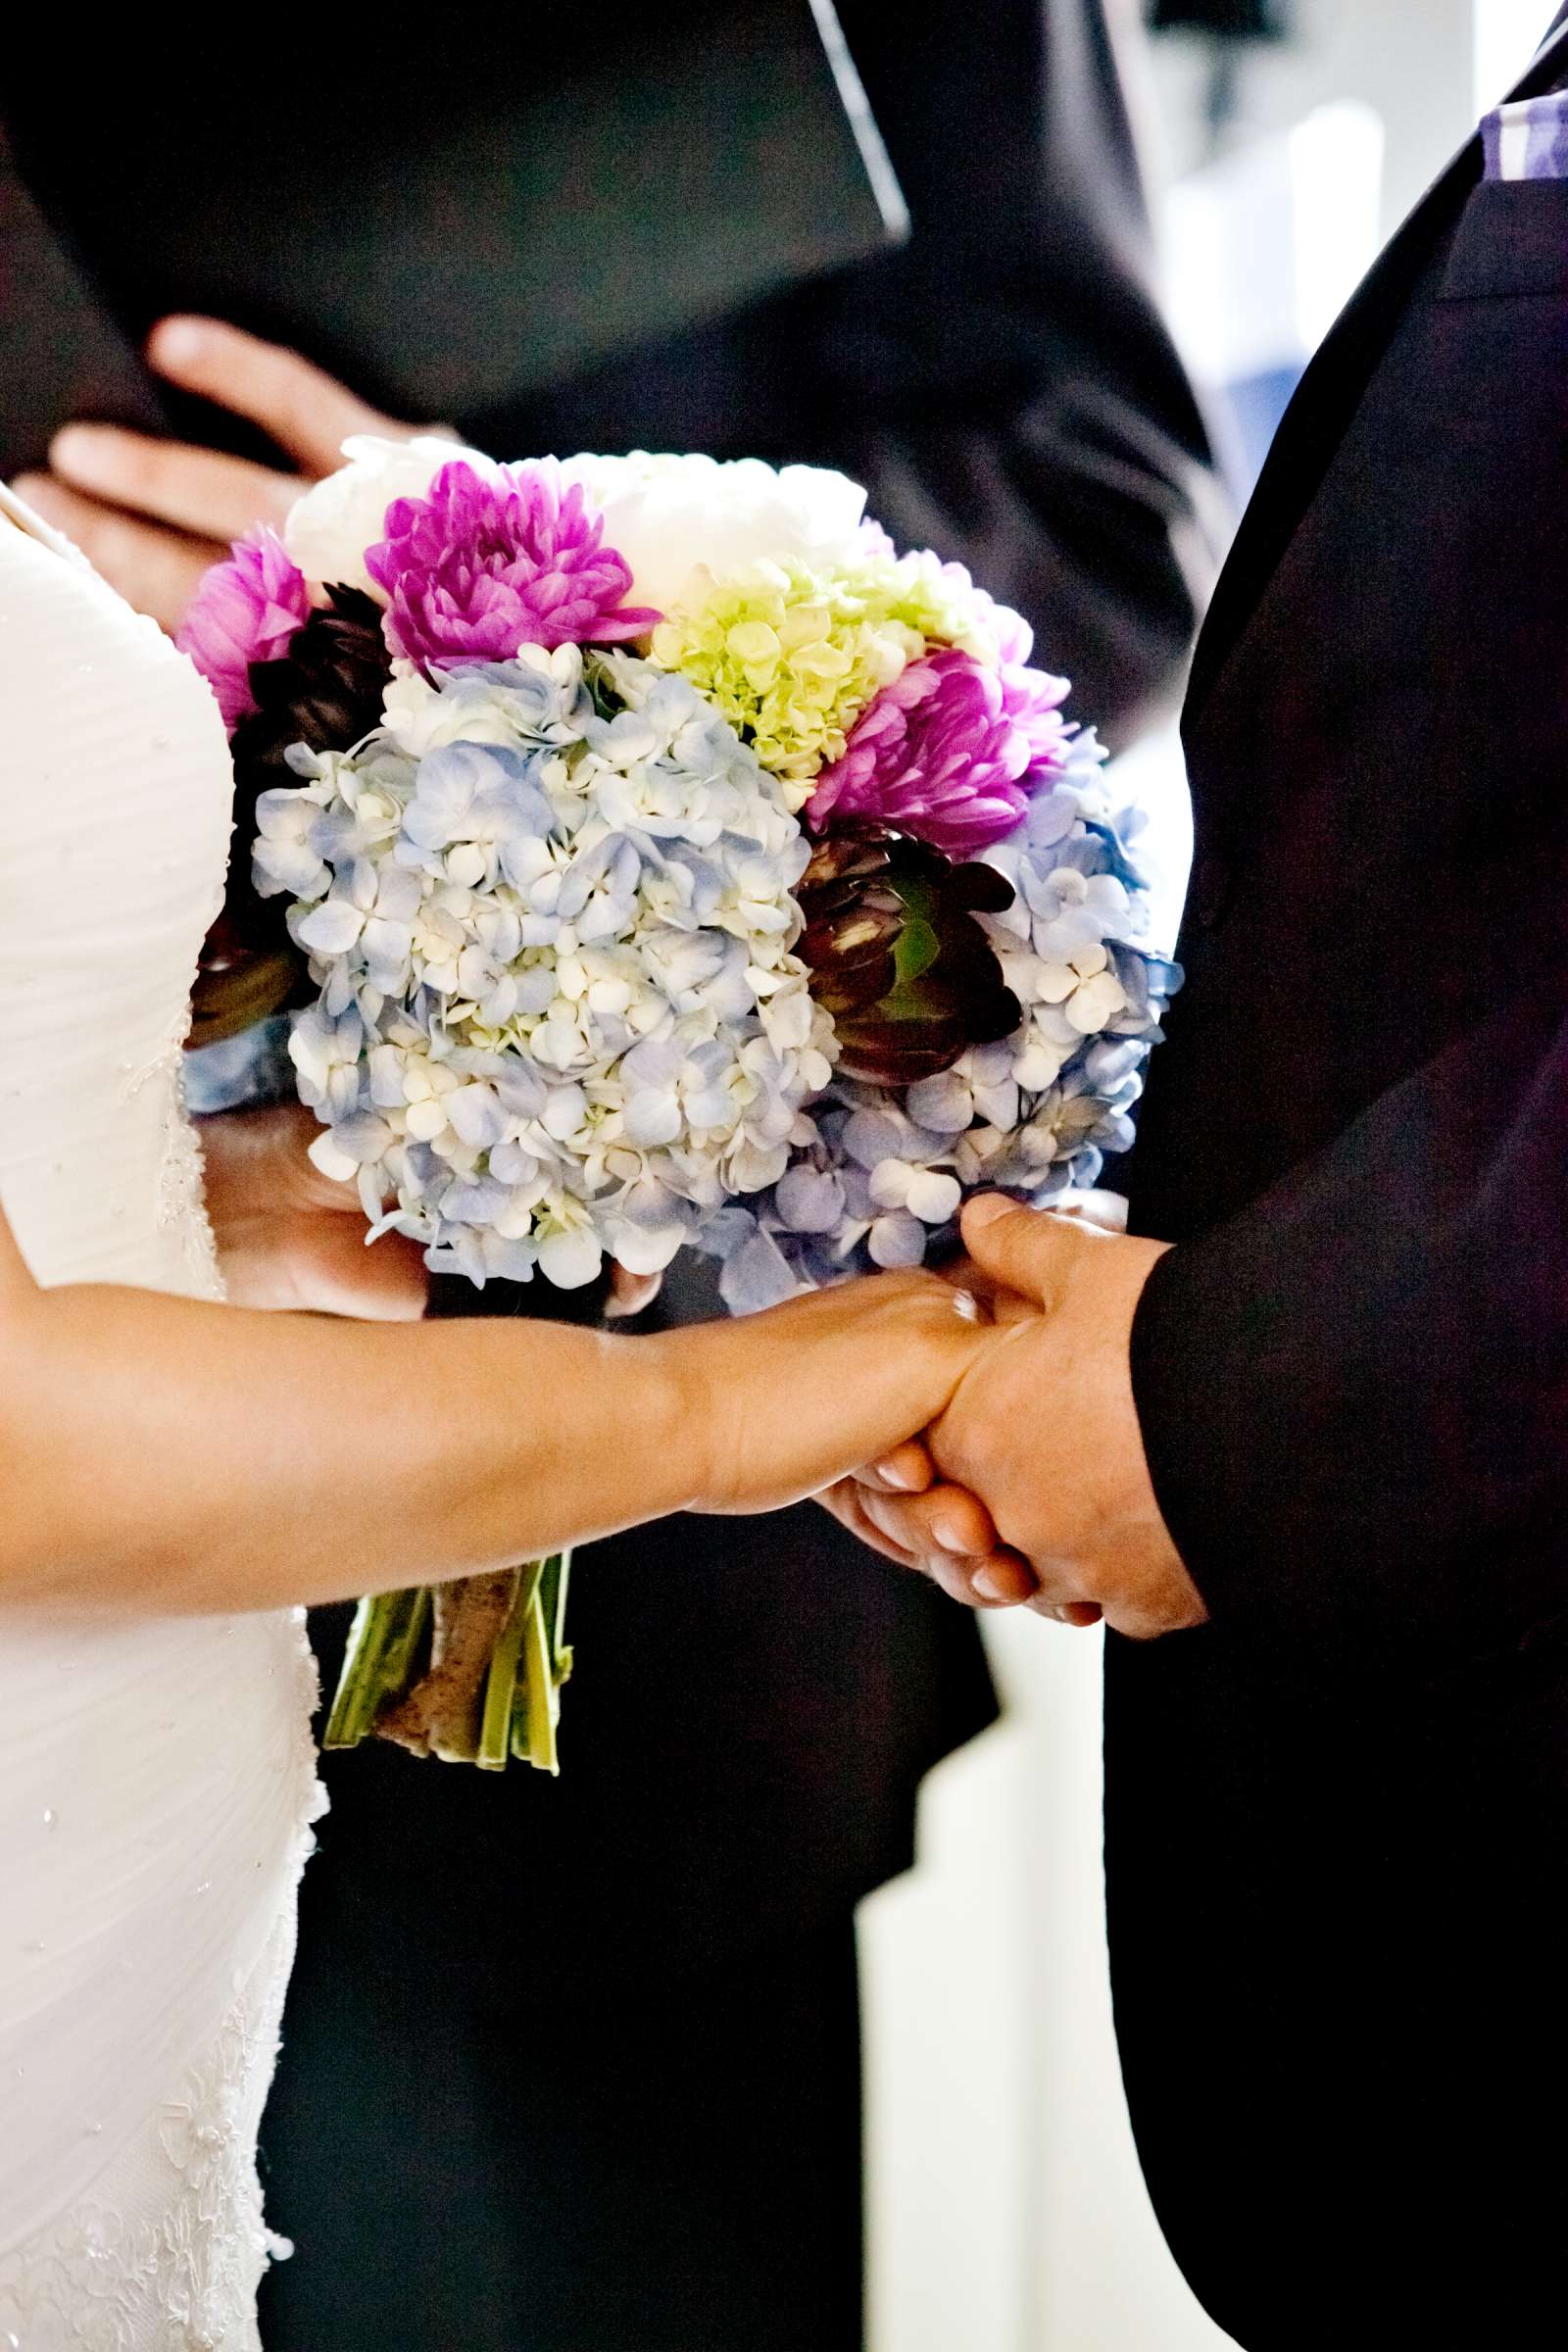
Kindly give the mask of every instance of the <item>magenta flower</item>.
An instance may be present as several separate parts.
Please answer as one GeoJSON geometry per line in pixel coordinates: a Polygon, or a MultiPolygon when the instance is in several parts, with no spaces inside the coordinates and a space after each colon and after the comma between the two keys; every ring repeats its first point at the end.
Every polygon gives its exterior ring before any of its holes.
{"type": "Polygon", "coordinates": [[[579,483],[562,492],[558,468],[549,461],[481,469],[468,460],[455,460],[439,469],[425,497],[395,500],[386,512],[383,540],[366,553],[366,569],[387,596],[386,636],[392,651],[428,665],[513,659],[523,644],[602,643],[643,635],[662,615],[623,605],[632,581],[631,568],[616,552],[602,545],[603,519],[588,513],[579,483]]]}
{"type": "Polygon", "coordinates": [[[257,707],[249,682],[250,664],[279,660],[312,610],[307,583],[272,528],[261,526],[233,546],[230,557],[205,572],[175,641],[213,687],[228,732],[257,707]]]}
{"type": "Polygon", "coordinates": [[[823,771],[808,812],[818,831],[830,821],[881,826],[922,840],[951,859],[967,860],[1016,829],[1031,797],[1063,767],[1069,733],[1058,711],[1068,690],[1066,681],[1015,664],[994,671],[960,651],[943,650],[913,662],[869,704],[853,729],[841,759],[823,771]]]}

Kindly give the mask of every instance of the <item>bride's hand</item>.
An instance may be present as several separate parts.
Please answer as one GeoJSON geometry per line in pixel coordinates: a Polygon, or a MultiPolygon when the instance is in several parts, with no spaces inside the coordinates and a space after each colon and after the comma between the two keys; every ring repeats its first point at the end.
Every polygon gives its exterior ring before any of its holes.
{"type": "MultiPolygon", "coordinates": [[[[419,1245],[391,1233],[367,1249],[365,1216],[355,1188],[322,1176],[308,1157],[308,1147],[320,1130],[311,1113],[298,1103],[208,1115],[195,1121],[204,1152],[206,1202],[229,1302],[248,1307],[336,1314],[373,1321],[417,1320],[426,1307],[428,1281],[419,1245]]],[[[614,1263],[605,1312],[610,1322],[632,1318],[643,1311],[659,1294],[662,1277],[633,1275],[614,1263]]]]}
{"type": "Polygon", "coordinates": [[[323,1177],[306,1154],[318,1126],[310,1112],[296,1103],[272,1107],[213,1114],[196,1121],[204,1155],[206,1202],[229,1300],[253,1308],[310,1311],[379,1321],[413,1321],[424,1312],[428,1284],[418,1246],[393,1233],[367,1249],[365,1216],[355,1189],[323,1177]]]}
{"type": "Polygon", "coordinates": [[[683,1399],[683,1419],[700,1464],[695,1507],[721,1514],[776,1509],[815,1493],[865,1462],[880,1458],[942,1413],[962,1375],[988,1344],[988,1329],[972,1298],[930,1275],[914,1273],[872,1276],[800,1298],[761,1314],[700,1326],[641,1344],[665,1349],[683,1399]]]}

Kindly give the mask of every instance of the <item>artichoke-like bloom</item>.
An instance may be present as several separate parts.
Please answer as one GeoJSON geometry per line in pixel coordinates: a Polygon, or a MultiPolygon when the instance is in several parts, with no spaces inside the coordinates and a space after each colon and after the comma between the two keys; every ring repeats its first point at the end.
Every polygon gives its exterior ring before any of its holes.
{"type": "Polygon", "coordinates": [[[274,531],[263,525],[235,544],[229,558],[206,571],[175,641],[212,685],[228,732],[257,707],[250,680],[251,663],[277,661],[308,617],[312,607],[307,583],[274,531]]]}
{"type": "Polygon", "coordinates": [[[236,768],[266,768],[266,786],[293,780],[284,757],[289,746],[302,741],[314,750],[346,750],[379,722],[392,666],[381,634],[379,610],[368,596],[352,588],[333,586],[323,607],[309,613],[278,657],[256,666],[251,677],[252,710],[233,736],[236,768]]]}
{"type": "MultiPolygon", "coordinates": [[[[316,752],[346,750],[378,724],[390,667],[376,604],[356,589],[333,587],[328,604],[298,622],[274,659],[256,659],[248,674],[247,706],[232,727],[236,822],[242,838],[254,830],[257,803],[264,794],[298,785],[287,755],[299,743],[316,752]]],[[[215,1042],[256,1021],[285,1003],[300,977],[300,960],[289,943],[281,906],[258,898],[248,860],[236,857],[230,863],[223,909],[204,945],[194,1001],[198,1043],[215,1042]]]]}
{"type": "MultiPolygon", "coordinates": [[[[379,610],[368,596],[351,588],[333,587],[326,608],[313,612],[291,639],[282,658],[255,665],[251,674],[253,708],[235,728],[232,741],[236,785],[236,822],[246,832],[260,794],[298,784],[287,755],[299,743],[316,752],[347,750],[379,724],[391,665],[381,634],[379,610]]],[[[231,912],[240,912],[236,890],[243,896],[242,860],[235,860],[230,875],[231,912]]]]}
{"type": "Polygon", "coordinates": [[[603,544],[604,521],[589,509],[580,483],[564,488],[553,461],[503,466],[458,459],[440,467],[424,496],[395,499],[385,514],[385,537],[366,553],[366,570],[387,599],[385,630],[392,651],[426,665],[511,661],[522,647],[614,642],[647,634],[661,618],[659,612],[626,606],[633,574],[622,557],[603,544]]]}
{"type": "Polygon", "coordinates": [[[847,823],[885,827],[919,839],[954,860],[971,859],[1015,830],[1034,793],[1063,769],[1070,734],[1058,711],[1068,690],[1066,682],[1016,664],[992,669],[960,650],[943,650],[910,664],[875,697],[852,730],[842,757],[823,771],[808,812],[814,827],[847,823]]]}
{"type": "Polygon", "coordinates": [[[1023,1019],[1019,1003],[1006,986],[998,956],[975,915],[1001,913],[1012,905],[1012,886],[990,865],[954,865],[913,840],[838,834],[819,845],[797,895],[808,924],[799,951],[811,972],[811,996],[832,1015],[843,1076],[884,1087],[908,1087],[951,1067],[968,1048],[1011,1036],[1023,1019]]]}

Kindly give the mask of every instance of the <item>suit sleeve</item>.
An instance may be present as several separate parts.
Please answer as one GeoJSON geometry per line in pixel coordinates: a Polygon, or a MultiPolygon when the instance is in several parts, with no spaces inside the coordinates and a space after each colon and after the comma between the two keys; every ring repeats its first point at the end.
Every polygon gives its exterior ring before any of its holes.
{"type": "Polygon", "coordinates": [[[902,544],[931,545],[956,557],[1036,625],[1039,660],[1074,679],[1073,710],[1118,744],[1177,694],[1230,521],[1195,397],[1154,304],[1145,193],[1102,0],[1017,0],[970,9],[846,0],[839,13],[909,206],[914,230],[907,246],[842,280],[833,298],[803,311],[845,465],[868,483],[871,509],[902,544]]]}
{"type": "Polygon", "coordinates": [[[1506,1648],[1568,1613],[1568,1025],[1559,989],[1502,1011],[1375,1102],[1336,1141],[1243,1211],[1161,1259],[1145,1293],[1132,1336],[1133,1380],[1152,1481],[1169,1528],[1216,1621],[1290,1640],[1322,1637],[1443,1660],[1506,1648]]]}

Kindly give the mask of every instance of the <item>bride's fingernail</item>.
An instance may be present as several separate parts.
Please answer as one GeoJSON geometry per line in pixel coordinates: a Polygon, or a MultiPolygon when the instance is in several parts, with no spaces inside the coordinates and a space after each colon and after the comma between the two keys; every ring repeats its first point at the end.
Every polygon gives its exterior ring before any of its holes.
{"type": "Polygon", "coordinates": [[[946,1517],[939,1517],[933,1521],[933,1533],[938,1544],[945,1551],[961,1556],[970,1551],[970,1545],[955,1521],[946,1517]]]}

